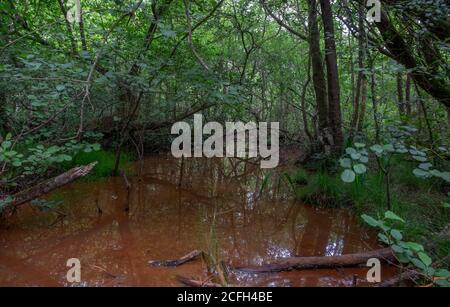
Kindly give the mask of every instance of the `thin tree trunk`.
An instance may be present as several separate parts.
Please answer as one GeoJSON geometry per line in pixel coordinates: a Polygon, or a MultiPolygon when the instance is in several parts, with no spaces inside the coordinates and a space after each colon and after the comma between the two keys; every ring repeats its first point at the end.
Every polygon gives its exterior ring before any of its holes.
{"type": "Polygon", "coordinates": [[[397,99],[399,114],[401,118],[403,118],[405,114],[405,107],[403,95],[403,74],[400,72],[398,72],[397,75],[397,99]]]}
{"type": "Polygon", "coordinates": [[[68,12],[64,4],[64,1],[62,0],[58,0],[58,3],[60,7],[62,13],[64,17],[65,23],[66,28],[70,42],[71,47],[71,51],[74,56],[77,52],[77,49],[75,39],[73,35],[71,24],[67,18],[67,14],[68,12]]]}
{"type": "Polygon", "coordinates": [[[360,110],[358,118],[358,123],[357,130],[358,132],[362,132],[362,130],[364,122],[366,110],[367,90],[367,80],[365,76],[364,75],[362,82],[362,90],[361,97],[360,110]]]}
{"type": "Polygon", "coordinates": [[[331,132],[333,139],[332,151],[336,154],[340,152],[343,146],[344,140],[342,129],[342,121],[340,103],[340,91],[338,66],[335,41],[334,22],[330,0],[320,0],[324,30],[325,49],[328,85],[328,114],[331,132]]]}
{"type": "Polygon", "coordinates": [[[322,59],[322,54],[320,48],[320,35],[317,18],[317,4],[316,0],[309,0],[308,5],[309,15],[308,19],[309,29],[309,49],[311,57],[312,69],[313,82],[315,94],[318,117],[319,134],[328,127],[328,112],[326,82],[322,59]]]}
{"type": "Polygon", "coordinates": [[[408,72],[405,85],[405,100],[406,114],[409,119],[410,117],[412,112],[411,97],[411,76],[408,72]]]}
{"type": "Polygon", "coordinates": [[[373,116],[375,129],[375,139],[378,144],[380,141],[380,127],[378,119],[378,106],[376,90],[375,70],[374,70],[372,66],[371,81],[371,96],[373,112],[373,116]]]}
{"type": "Polygon", "coordinates": [[[81,3],[80,4],[80,14],[79,27],[80,41],[81,39],[82,49],[83,51],[87,51],[87,45],[85,32],[84,27],[83,13],[81,3]]]}

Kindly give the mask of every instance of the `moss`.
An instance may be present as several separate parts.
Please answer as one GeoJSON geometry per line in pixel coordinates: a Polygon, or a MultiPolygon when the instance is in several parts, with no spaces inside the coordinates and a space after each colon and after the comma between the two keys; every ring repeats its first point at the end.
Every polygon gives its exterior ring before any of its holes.
{"type": "MultiPolygon", "coordinates": [[[[102,150],[97,151],[87,152],[82,152],[78,154],[74,157],[72,161],[64,165],[64,168],[69,169],[76,166],[85,165],[97,161],[98,163],[89,175],[84,178],[88,180],[97,179],[109,176],[113,173],[115,166],[115,153],[110,151],[102,150]]],[[[120,161],[119,168],[128,171],[131,165],[132,158],[130,154],[126,153],[122,153],[120,161]]]]}

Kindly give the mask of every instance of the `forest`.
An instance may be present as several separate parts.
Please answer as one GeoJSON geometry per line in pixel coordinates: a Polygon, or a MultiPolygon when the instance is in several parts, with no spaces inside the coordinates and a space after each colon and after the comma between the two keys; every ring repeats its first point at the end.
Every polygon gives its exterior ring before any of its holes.
{"type": "Polygon", "coordinates": [[[450,3],[444,0],[20,0],[0,0],[0,286],[44,286],[327,287],[450,287],[450,3]],[[192,138],[178,155],[173,152],[179,129],[192,138]],[[214,144],[207,138],[215,132],[214,144]],[[227,131],[232,122],[236,130],[227,131]]]}

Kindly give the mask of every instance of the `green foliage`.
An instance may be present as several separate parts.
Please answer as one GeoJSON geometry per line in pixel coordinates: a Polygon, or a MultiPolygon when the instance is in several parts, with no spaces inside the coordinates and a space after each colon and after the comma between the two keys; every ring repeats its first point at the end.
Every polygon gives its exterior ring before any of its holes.
{"type": "Polygon", "coordinates": [[[30,176],[39,176],[43,175],[51,168],[72,160],[74,155],[82,151],[89,152],[100,150],[100,145],[81,142],[74,140],[67,142],[63,145],[57,145],[35,144],[36,140],[31,137],[16,145],[9,133],[0,146],[0,164],[3,167],[1,183],[4,186],[16,186],[18,181],[26,178],[30,176]]]}
{"type": "Polygon", "coordinates": [[[377,228],[381,231],[378,235],[379,240],[385,244],[390,246],[395,253],[399,262],[405,265],[411,264],[423,273],[426,278],[438,285],[445,286],[449,285],[448,281],[440,279],[435,279],[441,277],[446,278],[450,278],[450,271],[443,269],[435,270],[432,266],[432,259],[425,251],[424,247],[419,243],[403,240],[402,230],[398,229],[397,227],[402,226],[407,222],[406,221],[391,211],[385,211],[383,219],[376,219],[368,215],[362,214],[362,219],[369,225],[377,228]]]}
{"type": "MultiPolygon", "coordinates": [[[[100,151],[81,152],[74,157],[73,161],[64,165],[65,168],[68,169],[73,167],[82,165],[86,165],[97,160],[98,164],[86,178],[88,180],[111,176],[114,170],[115,166],[115,162],[116,158],[114,153],[110,151],[102,150],[98,150],[100,151]]],[[[130,154],[122,153],[119,165],[120,169],[128,171],[130,167],[132,158],[130,154]]]]}

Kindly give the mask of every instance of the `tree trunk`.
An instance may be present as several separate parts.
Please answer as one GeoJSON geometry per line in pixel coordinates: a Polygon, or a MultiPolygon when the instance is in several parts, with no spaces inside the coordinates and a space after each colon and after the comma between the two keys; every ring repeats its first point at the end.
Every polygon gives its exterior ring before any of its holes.
{"type": "Polygon", "coordinates": [[[407,75],[405,86],[405,102],[406,114],[409,119],[410,117],[412,112],[411,93],[411,77],[409,73],[407,75]]]}
{"type": "Polygon", "coordinates": [[[402,118],[403,120],[405,113],[405,105],[403,95],[403,74],[400,72],[398,72],[397,75],[397,101],[400,118],[402,118]]]}
{"type": "Polygon", "coordinates": [[[325,50],[326,58],[328,93],[328,112],[329,124],[333,140],[332,152],[336,154],[340,152],[343,146],[344,140],[342,129],[342,124],[340,104],[340,91],[338,67],[335,41],[334,30],[334,23],[330,0],[320,0],[324,30],[325,50]]]}
{"type": "Polygon", "coordinates": [[[322,59],[322,55],[320,47],[320,34],[317,19],[317,8],[316,0],[308,0],[308,5],[309,15],[308,19],[309,29],[309,51],[311,56],[312,70],[313,82],[315,94],[318,117],[319,134],[328,127],[328,112],[326,83],[322,59]]]}
{"type": "Polygon", "coordinates": [[[363,90],[365,79],[365,71],[364,73],[365,66],[366,48],[366,44],[365,39],[366,35],[364,27],[364,4],[360,1],[358,9],[358,75],[356,87],[356,94],[353,103],[353,112],[351,125],[351,129],[352,133],[355,129],[359,130],[360,124],[360,116],[363,99],[365,102],[364,92],[364,88],[363,90]]]}
{"type": "Polygon", "coordinates": [[[72,168],[72,169],[66,172],[46,181],[28,189],[20,192],[12,196],[12,201],[8,202],[2,209],[5,210],[10,211],[18,206],[33,200],[55,189],[63,186],[73,181],[90,173],[97,163],[98,162],[94,162],[90,164],[85,166],[72,168]]]}
{"type": "Polygon", "coordinates": [[[362,132],[365,116],[366,110],[367,90],[367,80],[365,76],[364,75],[362,82],[362,91],[361,95],[360,112],[358,118],[358,123],[357,130],[358,132],[362,132]]]}

